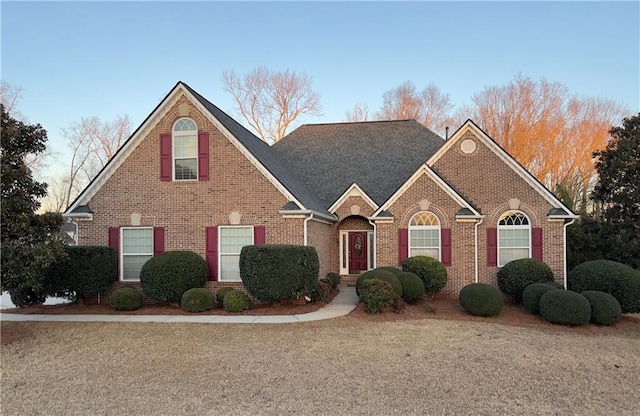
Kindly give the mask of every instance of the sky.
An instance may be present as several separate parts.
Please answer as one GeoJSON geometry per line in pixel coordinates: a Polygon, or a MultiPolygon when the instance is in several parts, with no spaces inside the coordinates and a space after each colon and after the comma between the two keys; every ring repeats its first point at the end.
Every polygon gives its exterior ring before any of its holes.
{"type": "Polygon", "coordinates": [[[449,95],[455,107],[471,104],[471,96],[487,87],[506,85],[519,74],[537,80],[544,79],[565,84],[573,95],[612,99],[628,107],[631,116],[640,110],[640,2],[294,2],[14,2],[0,2],[1,23],[1,80],[23,88],[18,109],[30,123],[41,123],[48,132],[48,147],[58,153],[58,159],[43,175],[54,175],[68,163],[68,151],[60,130],[83,117],[99,116],[104,122],[128,113],[136,129],[176,83],[181,80],[246,126],[237,112],[232,97],[222,89],[221,75],[224,70],[233,70],[240,76],[261,65],[274,70],[304,71],[312,77],[314,89],[320,93],[324,116],[300,119],[305,123],[340,122],[356,102],[364,102],[373,112],[381,106],[384,92],[410,80],[420,89],[432,83],[449,95]]]}

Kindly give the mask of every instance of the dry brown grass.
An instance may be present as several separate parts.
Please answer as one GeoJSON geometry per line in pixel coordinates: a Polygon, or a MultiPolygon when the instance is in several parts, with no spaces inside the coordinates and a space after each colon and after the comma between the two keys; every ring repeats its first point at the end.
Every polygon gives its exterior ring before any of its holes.
{"type": "Polygon", "coordinates": [[[2,348],[2,415],[181,415],[382,414],[540,414],[633,415],[640,406],[637,387],[640,383],[640,331],[623,335],[591,335],[555,330],[515,327],[485,323],[430,319],[377,322],[348,317],[300,324],[265,325],[93,323],[46,323],[2,322],[3,330],[18,325],[31,332],[31,336],[2,348]]]}

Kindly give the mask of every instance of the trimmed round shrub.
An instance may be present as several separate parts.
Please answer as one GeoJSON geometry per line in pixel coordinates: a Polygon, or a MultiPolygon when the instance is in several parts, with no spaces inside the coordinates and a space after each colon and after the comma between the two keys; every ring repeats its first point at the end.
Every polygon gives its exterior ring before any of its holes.
{"type": "Polygon", "coordinates": [[[539,302],[542,295],[547,292],[551,290],[560,290],[552,284],[546,283],[534,283],[529,285],[524,289],[522,297],[522,303],[525,308],[530,312],[535,314],[539,314],[539,302]]]}
{"type": "Polygon", "coordinates": [[[390,266],[386,266],[384,267],[379,267],[375,269],[379,270],[383,270],[388,271],[392,273],[397,276],[404,271],[396,267],[390,266]]]}
{"type": "Polygon", "coordinates": [[[398,296],[402,296],[402,285],[400,281],[396,275],[390,271],[378,269],[374,269],[361,274],[356,282],[356,293],[360,296],[360,291],[364,282],[371,279],[379,279],[386,282],[390,284],[394,291],[398,296]]]}
{"type": "Polygon", "coordinates": [[[403,272],[410,272],[416,274],[424,283],[426,295],[432,298],[446,286],[447,280],[447,271],[444,265],[439,260],[426,256],[415,256],[407,258],[403,263],[402,268],[403,272]]]}
{"type": "Polygon", "coordinates": [[[425,291],[424,283],[422,281],[418,276],[413,273],[407,272],[399,272],[397,276],[402,286],[402,299],[409,303],[414,303],[424,298],[426,292],[425,291]]]}
{"type": "Polygon", "coordinates": [[[182,295],[188,290],[194,288],[203,288],[207,280],[208,270],[206,261],[199,255],[191,251],[168,251],[150,259],[143,265],[140,275],[140,280],[144,294],[153,300],[177,303],[181,301],[182,295]]]}
{"type": "Polygon", "coordinates": [[[219,305],[223,305],[223,300],[226,294],[231,291],[235,290],[234,288],[230,287],[222,287],[217,290],[216,295],[216,300],[219,305]]]}
{"type": "Polygon", "coordinates": [[[522,300],[522,295],[525,288],[529,285],[535,283],[552,282],[554,277],[553,273],[549,267],[544,262],[529,258],[525,258],[512,261],[500,268],[497,274],[498,286],[503,293],[519,302],[522,300]]]}
{"type": "Polygon", "coordinates": [[[201,312],[209,310],[214,307],[214,295],[209,290],[202,288],[195,288],[187,291],[183,294],[181,301],[181,308],[188,312],[201,312]]]}
{"type": "Polygon", "coordinates": [[[540,315],[547,321],[556,324],[576,326],[584,325],[590,322],[591,318],[591,305],[588,299],[580,294],[570,290],[550,290],[541,296],[539,304],[540,315]]]}
{"type": "Polygon", "coordinates": [[[591,322],[592,322],[602,325],[612,325],[616,323],[620,320],[622,312],[619,302],[611,295],[605,292],[597,291],[586,291],[581,294],[590,301],[591,309],[591,322]]]}
{"type": "Polygon", "coordinates": [[[224,309],[230,312],[238,312],[250,309],[251,303],[250,299],[248,297],[243,291],[234,290],[227,293],[224,297],[223,301],[223,305],[224,309]]]}
{"type": "Polygon", "coordinates": [[[553,287],[559,289],[565,289],[564,285],[560,283],[554,281],[550,281],[548,282],[544,282],[541,284],[545,284],[553,287]]]}
{"type": "Polygon", "coordinates": [[[395,305],[399,301],[399,297],[392,287],[388,282],[378,279],[369,279],[364,281],[361,288],[360,299],[363,303],[365,312],[372,314],[384,312],[385,309],[395,305]]]}
{"type": "Polygon", "coordinates": [[[341,282],[341,277],[338,273],[331,272],[327,274],[326,279],[332,289],[336,289],[341,282]]]}
{"type": "Polygon", "coordinates": [[[239,262],[241,278],[247,291],[258,301],[270,303],[288,299],[295,299],[301,294],[309,294],[317,284],[319,273],[319,262],[316,247],[308,246],[283,245],[250,245],[242,248],[239,262]]]}
{"type": "Polygon", "coordinates": [[[113,291],[110,297],[110,303],[113,308],[119,311],[131,311],[139,309],[142,305],[142,294],[136,289],[132,287],[120,287],[113,291]]]}
{"type": "Polygon", "coordinates": [[[496,316],[500,314],[503,306],[503,295],[495,286],[483,283],[472,283],[462,288],[459,295],[459,300],[460,304],[465,311],[473,315],[482,316],[496,316]]]}
{"type": "Polygon", "coordinates": [[[568,275],[568,288],[573,291],[581,292],[593,290],[609,293],[617,299],[622,309],[622,313],[640,313],[640,275],[633,269],[625,264],[609,260],[595,260],[582,263],[575,267],[568,275]]]}

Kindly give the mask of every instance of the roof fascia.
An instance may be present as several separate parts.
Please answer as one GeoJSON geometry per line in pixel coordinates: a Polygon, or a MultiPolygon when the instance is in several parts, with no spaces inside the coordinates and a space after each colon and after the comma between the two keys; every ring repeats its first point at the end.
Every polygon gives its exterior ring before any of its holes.
{"type": "Polygon", "coordinates": [[[334,213],[349,197],[354,195],[348,195],[355,190],[359,195],[374,211],[378,209],[378,205],[369,197],[367,193],[362,190],[357,183],[354,182],[331,206],[328,210],[329,212],[334,213]]]}

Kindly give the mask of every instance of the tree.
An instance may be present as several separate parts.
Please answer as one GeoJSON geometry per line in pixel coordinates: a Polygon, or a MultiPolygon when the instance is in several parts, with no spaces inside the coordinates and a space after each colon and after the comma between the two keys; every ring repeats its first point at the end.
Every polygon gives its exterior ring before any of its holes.
{"type": "Polygon", "coordinates": [[[312,89],[313,85],[312,79],[304,72],[300,74],[287,70],[283,72],[273,72],[265,67],[257,67],[240,79],[233,70],[222,73],[223,88],[232,95],[242,116],[261,139],[267,143],[272,144],[279,141],[286,135],[289,128],[299,117],[307,115],[314,116],[322,116],[320,100],[320,95],[312,89]]]}
{"type": "Polygon", "coordinates": [[[352,110],[346,112],[346,117],[345,122],[362,122],[369,121],[370,116],[369,115],[369,110],[368,106],[364,103],[358,103],[355,104],[352,110]]]}
{"type": "Polygon", "coordinates": [[[54,261],[64,255],[62,243],[57,234],[63,222],[60,214],[47,213],[42,215],[35,214],[40,205],[37,199],[46,195],[47,184],[36,182],[32,177],[31,169],[25,164],[25,155],[30,154],[38,154],[45,151],[46,131],[39,125],[28,125],[11,117],[4,109],[4,105],[0,104],[2,133],[0,154],[1,158],[1,192],[2,198],[0,227],[2,261],[0,267],[2,278],[1,289],[9,291],[13,302],[19,307],[44,300],[44,271],[54,261]]]}
{"type": "Polygon", "coordinates": [[[453,107],[451,103],[449,95],[442,93],[438,87],[433,84],[429,84],[423,90],[418,91],[414,83],[407,80],[403,84],[384,93],[382,107],[375,117],[380,120],[394,120],[413,119],[418,121],[427,127],[437,132],[443,133],[448,122],[449,114],[453,107]]]}
{"type": "Polygon", "coordinates": [[[592,194],[594,200],[603,204],[604,208],[603,216],[605,236],[607,237],[609,250],[608,257],[613,260],[628,264],[636,268],[640,268],[640,112],[631,118],[623,118],[623,127],[615,127],[610,130],[611,138],[605,149],[594,153],[596,160],[595,168],[599,177],[592,194]]]}

